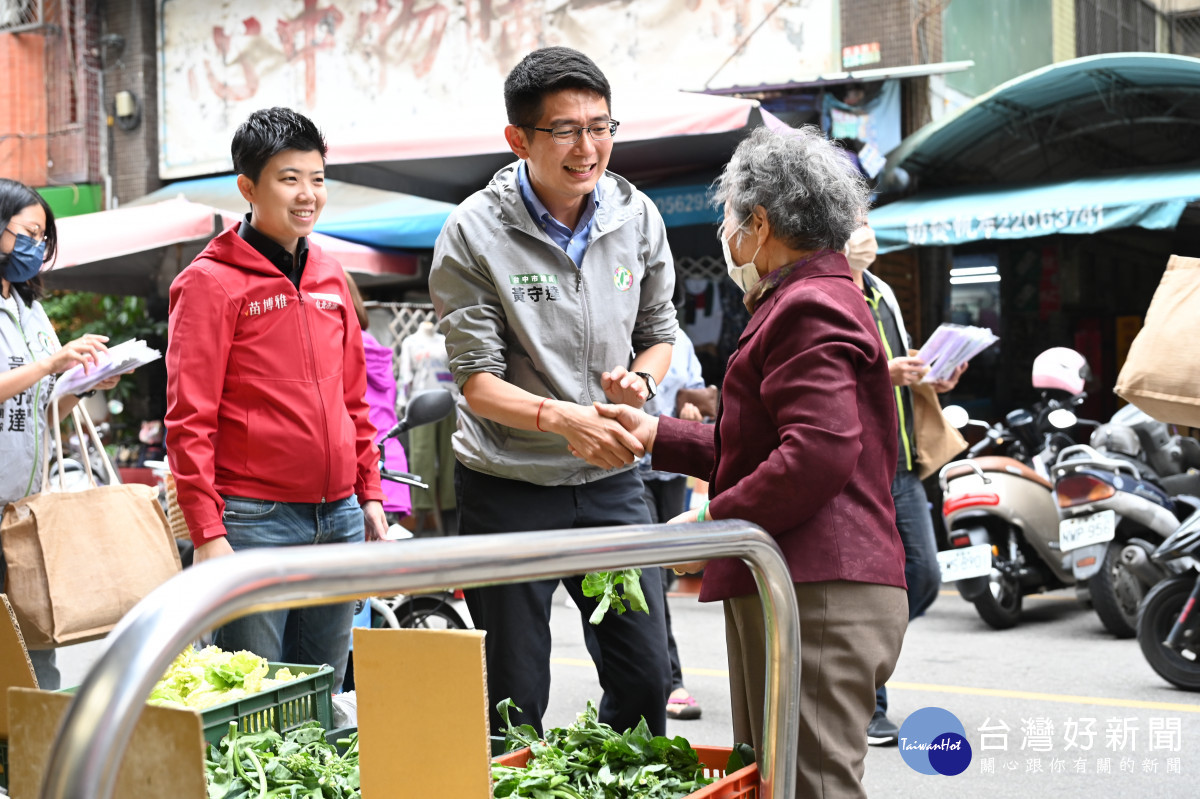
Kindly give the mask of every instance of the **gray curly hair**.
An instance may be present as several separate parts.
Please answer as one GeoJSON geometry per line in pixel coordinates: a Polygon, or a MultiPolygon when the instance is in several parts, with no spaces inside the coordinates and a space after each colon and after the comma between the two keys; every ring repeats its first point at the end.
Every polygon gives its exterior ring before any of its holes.
{"type": "Polygon", "coordinates": [[[774,236],[786,245],[796,250],[841,249],[865,216],[869,191],[866,183],[840,148],[828,140],[816,127],[806,126],[778,133],[761,126],[740,143],[715,184],[715,200],[729,207],[740,229],[757,205],[764,207],[774,236]]]}

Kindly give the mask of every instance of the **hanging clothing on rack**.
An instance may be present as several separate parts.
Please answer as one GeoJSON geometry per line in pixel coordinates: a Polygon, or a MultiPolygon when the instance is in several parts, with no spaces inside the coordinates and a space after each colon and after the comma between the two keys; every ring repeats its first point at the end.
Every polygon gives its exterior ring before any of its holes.
{"type": "MultiPolygon", "coordinates": [[[[409,465],[412,472],[422,477],[430,486],[429,491],[413,487],[411,495],[413,511],[447,510],[456,508],[453,473],[455,460],[452,450],[451,440],[456,428],[456,416],[452,414],[437,423],[413,428],[409,433],[409,465]]],[[[444,336],[436,332],[431,322],[422,322],[417,331],[403,340],[400,351],[400,386],[406,403],[416,393],[440,388],[449,390],[457,399],[459,392],[449,368],[444,336]]]]}

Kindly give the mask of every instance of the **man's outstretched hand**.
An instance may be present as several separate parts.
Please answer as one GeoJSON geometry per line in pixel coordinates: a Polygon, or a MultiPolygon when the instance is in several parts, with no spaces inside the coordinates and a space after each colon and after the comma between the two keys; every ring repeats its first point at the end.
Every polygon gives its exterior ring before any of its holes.
{"type": "Polygon", "coordinates": [[[545,404],[540,420],[540,426],[544,431],[558,434],[567,439],[569,452],[593,465],[608,469],[616,468],[633,463],[645,454],[645,449],[638,439],[617,421],[601,414],[596,407],[583,406],[566,402],[552,401],[545,404]]]}

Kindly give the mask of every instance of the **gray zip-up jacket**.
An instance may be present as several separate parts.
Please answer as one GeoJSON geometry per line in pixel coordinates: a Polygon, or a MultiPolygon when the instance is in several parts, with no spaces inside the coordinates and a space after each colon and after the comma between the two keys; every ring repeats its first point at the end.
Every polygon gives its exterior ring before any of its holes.
{"type": "MultiPolygon", "coordinates": [[[[626,180],[607,171],[598,183],[598,203],[585,256],[578,268],[531,217],[522,200],[517,178],[517,163],[500,170],[485,188],[468,198],[450,215],[436,242],[429,284],[450,359],[450,368],[460,389],[472,374],[486,371],[534,394],[583,405],[608,401],[601,387],[601,374],[619,365],[629,367],[635,355],[659,343],[673,343],[677,327],[673,298],[674,266],[661,216],[651,201],[626,180]]],[[[467,467],[491,475],[543,485],[571,485],[594,481],[615,474],[570,455],[561,435],[511,428],[477,416],[460,395],[458,430],[452,442],[457,459],[467,467]]]]}
{"type": "MultiPolygon", "coordinates": [[[[42,458],[46,452],[47,418],[49,399],[56,377],[52,376],[43,379],[30,388],[0,403],[0,506],[39,491],[41,487],[42,458]]],[[[56,352],[60,347],[57,337],[40,303],[36,302],[30,307],[12,290],[11,295],[16,298],[18,314],[14,316],[9,305],[0,302],[0,371],[16,368],[41,359],[56,352]]]]}

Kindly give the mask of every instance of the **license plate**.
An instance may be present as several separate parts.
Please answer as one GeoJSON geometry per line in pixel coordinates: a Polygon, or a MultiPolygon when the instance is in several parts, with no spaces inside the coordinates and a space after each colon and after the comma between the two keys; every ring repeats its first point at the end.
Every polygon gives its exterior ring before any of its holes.
{"type": "Polygon", "coordinates": [[[1059,542],[1061,551],[1066,552],[1088,545],[1107,542],[1115,537],[1116,515],[1114,510],[1106,510],[1093,514],[1061,521],[1059,542]]]}
{"type": "Polygon", "coordinates": [[[992,566],[992,547],[988,544],[979,544],[963,548],[938,552],[937,555],[943,582],[949,582],[983,576],[990,573],[992,566]]]}

